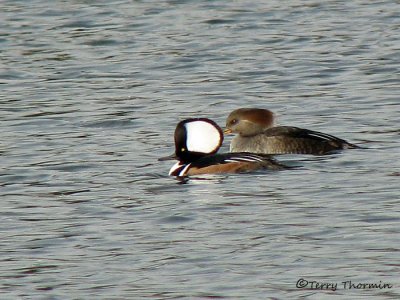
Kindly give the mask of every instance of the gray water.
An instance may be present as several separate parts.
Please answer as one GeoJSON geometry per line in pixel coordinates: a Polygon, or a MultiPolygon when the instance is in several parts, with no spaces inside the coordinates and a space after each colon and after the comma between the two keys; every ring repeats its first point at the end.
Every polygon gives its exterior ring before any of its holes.
{"type": "MultiPolygon", "coordinates": [[[[0,299],[320,299],[400,299],[399,209],[400,39],[400,6],[396,1],[84,1],[2,0],[0,4],[0,104],[1,163],[0,178],[0,299]],[[280,156],[278,160],[300,167],[292,170],[235,175],[208,175],[181,181],[166,175],[174,162],[157,162],[158,158],[173,152],[173,132],[178,121],[190,117],[210,117],[222,126],[229,112],[240,107],[267,107],[277,114],[279,124],[303,127],[332,134],[361,145],[364,149],[350,150],[324,157],[300,156],[280,156]],[[363,283],[375,283],[380,287],[364,288],[363,283]]],[[[230,136],[220,151],[228,151],[230,136]]]]}

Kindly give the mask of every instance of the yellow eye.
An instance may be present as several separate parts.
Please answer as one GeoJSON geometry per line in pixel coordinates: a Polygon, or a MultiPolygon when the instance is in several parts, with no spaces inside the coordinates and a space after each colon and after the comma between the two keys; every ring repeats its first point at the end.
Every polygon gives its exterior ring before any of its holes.
{"type": "Polygon", "coordinates": [[[181,151],[184,152],[185,150],[185,148],[181,148],[181,151]]]}

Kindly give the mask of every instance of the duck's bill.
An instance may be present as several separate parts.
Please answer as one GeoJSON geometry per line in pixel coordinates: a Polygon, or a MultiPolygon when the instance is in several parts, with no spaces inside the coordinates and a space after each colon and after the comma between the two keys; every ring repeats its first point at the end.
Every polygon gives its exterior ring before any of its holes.
{"type": "Polygon", "coordinates": [[[174,160],[177,160],[177,157],[175,153],[171,154],[171,155],[159,158],[158,161],[174,160]]]}
{"type": "Polygon", "coordinates": [[[225,128],[223,132],[225,133],[223,134],[231,134],[232,132],[232,130],[228,128],[225,128]]]}

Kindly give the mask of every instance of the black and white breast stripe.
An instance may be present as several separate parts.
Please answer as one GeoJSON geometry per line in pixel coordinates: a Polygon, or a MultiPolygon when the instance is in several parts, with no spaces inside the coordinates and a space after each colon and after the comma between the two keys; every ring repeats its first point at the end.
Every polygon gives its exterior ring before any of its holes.
{"type": "Polygon", "coordinates": [[[169,172],[169,176],[184,176],[189,168],[190,168],[191,164],[191,163],[186,164],[181,162],[177,162],[170,170],[169,172]]]}

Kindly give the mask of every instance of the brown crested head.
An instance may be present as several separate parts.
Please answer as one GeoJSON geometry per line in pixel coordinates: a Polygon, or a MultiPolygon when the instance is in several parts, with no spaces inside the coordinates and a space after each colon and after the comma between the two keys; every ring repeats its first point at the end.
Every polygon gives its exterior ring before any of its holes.
{"type": "Polygon", "coordinates": [[[240,108],[230,113],[226,121],[226,126],[225,133],[237,133],[243,136],[252,136],[261,133],[267,129],[273,126],[274,121],[274,117],[273,113],[269,110],[265,109],[253,108],[240,108]]]}

